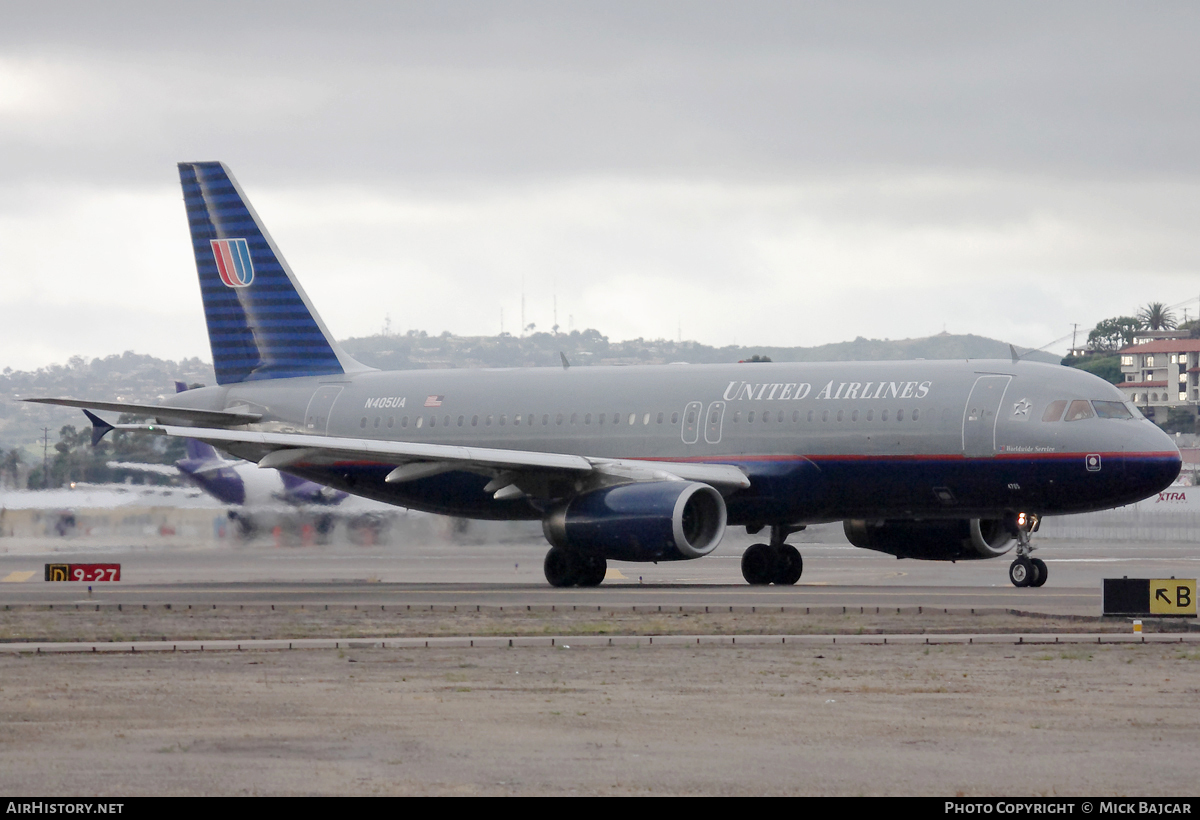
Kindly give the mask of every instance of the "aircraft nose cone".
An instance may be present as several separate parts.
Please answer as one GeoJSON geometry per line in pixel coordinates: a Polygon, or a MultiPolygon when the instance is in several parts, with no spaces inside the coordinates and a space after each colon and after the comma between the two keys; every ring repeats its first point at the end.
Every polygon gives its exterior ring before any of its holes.
{"type": "Polygon", "coordinates": [[[1141,422],[1136,436],[1125,445],[1125,471],[1131,490],[1135,490],[1143,498],[1159,492],[1172,484],[1179,474],[1182,464],[1181,454],[1171,437],[1150,422],[1141,422]]]}

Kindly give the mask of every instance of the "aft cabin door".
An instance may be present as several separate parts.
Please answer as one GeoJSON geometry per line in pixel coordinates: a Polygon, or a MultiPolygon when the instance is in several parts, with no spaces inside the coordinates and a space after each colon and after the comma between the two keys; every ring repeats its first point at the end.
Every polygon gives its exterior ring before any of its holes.
{"type": "Polygon", "coordinates": [[[996,428],[1000,406],[1009,383],[1012,377],[1007,375],[988,375],[978,377],[969,395],[964,413],[963,430],[963,445],[964,455],[971,457],[990,457],[996,454],[996,428]]]}
{"type": "Polygon", "coordinates": [[[317,435],[327,435],[329,420],[333,405],[343,390],[343,386],[335,385],[327,385],[319,388],[314,394],[309,403],[305,416],[305,433],[317,435]]]}
{"type": "Polygon", "coordinates": [[[705,441],[709,444],[716,444],[721,441],[723,418],[725,407],[725,402],[721,401],[715,401],[710,404],[706,414],[705,435],[705,441]]]}

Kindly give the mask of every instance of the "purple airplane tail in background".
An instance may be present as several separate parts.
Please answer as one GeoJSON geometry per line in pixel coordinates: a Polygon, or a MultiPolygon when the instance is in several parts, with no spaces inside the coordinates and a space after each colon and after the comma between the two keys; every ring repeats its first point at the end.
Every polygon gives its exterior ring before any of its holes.
{"type": "MultiPolygon", "coordinates": [[[[175,462],[175,466],[191,481],[203,490],[226,504],[238,505],[279,501],[293,505],[314,505],[329,506],[339,504],[348,494],[275,470],[261,470],[252,463],[225,459],[211,445],[187,438],[186,457],[175,462]],[[260,485],[257,492],[248,492],[248,484],[261,485],[267,479],[277,482],[267,494],[260,485]]],[[[177,394],[189,389],[185,382],[175,380],[177,394]]]]}

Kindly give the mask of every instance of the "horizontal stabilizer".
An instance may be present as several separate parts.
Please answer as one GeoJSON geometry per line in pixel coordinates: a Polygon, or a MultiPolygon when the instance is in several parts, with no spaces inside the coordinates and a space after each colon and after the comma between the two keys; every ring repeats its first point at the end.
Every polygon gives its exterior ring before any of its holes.
{"type": "MultiPolygon", "coordinates": [[[[155,418],[161,423],[174,422],[189,422],[210,425],[232,426],[252,423],[262,419],[261,414],[226,411],[206,410],[131,403],[82,400],[66,398],[29,398],[22,401],[85,409],[98,410],[120,413],[140,418],[155,418]]],[[[88,417],[95,424],[98,419],[89,412],[88,417]]]]}
{"type": "Polygon", "coordinates": [[[94,448],[102,439],[106,434],[116,428],[112,425],[85,409],[83,412],[92,424],[91,443],[94,448]]]}
{"type": "Polygon", "coordinates": [[[176,477],[180,474],[179,470],[172,465],[130,462],[125,462],[109,461],[105,465],[111,469],[115,469],[135,471],[167,476],[176,477]]]}

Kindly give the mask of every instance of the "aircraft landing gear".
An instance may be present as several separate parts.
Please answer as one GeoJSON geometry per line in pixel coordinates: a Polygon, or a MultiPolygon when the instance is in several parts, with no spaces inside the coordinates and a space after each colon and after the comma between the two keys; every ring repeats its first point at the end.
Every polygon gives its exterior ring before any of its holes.
{"type": "Polygon", "coordinates": [[[1035,548],[1031,543],[1030,534],[1037,530],[1040,522],[1038,516],[1021,512],[1016,517],[1014,530],[1017,539],[1016,556],[1009,569],[1009,577],[1012,584],[1017,587],[1040,587],[1045,584],[1048,576],[1048,568],[1043,560],[1029,557],[1035,548]]]}
{"type": "Polygon", "coordinates": [[[742,575],[750,585],[793,585],[800,579],[803,569],[802,557],[796,548],[784,542],[787,536],[804,528],[803,526],[771,525],[771,544],[754,544],[744,552],[741,562],[742,575]]]}
{"type": "Polygon", "coordinates": [[[569,587],[573,586],[590,587],[599,586],[604,579],[607,569],[607,562],[605,558],[583,554],[575,551],[555,546],[547,553],[544,563],[544,572],[548,582],[554,587],[569,587]]]}

